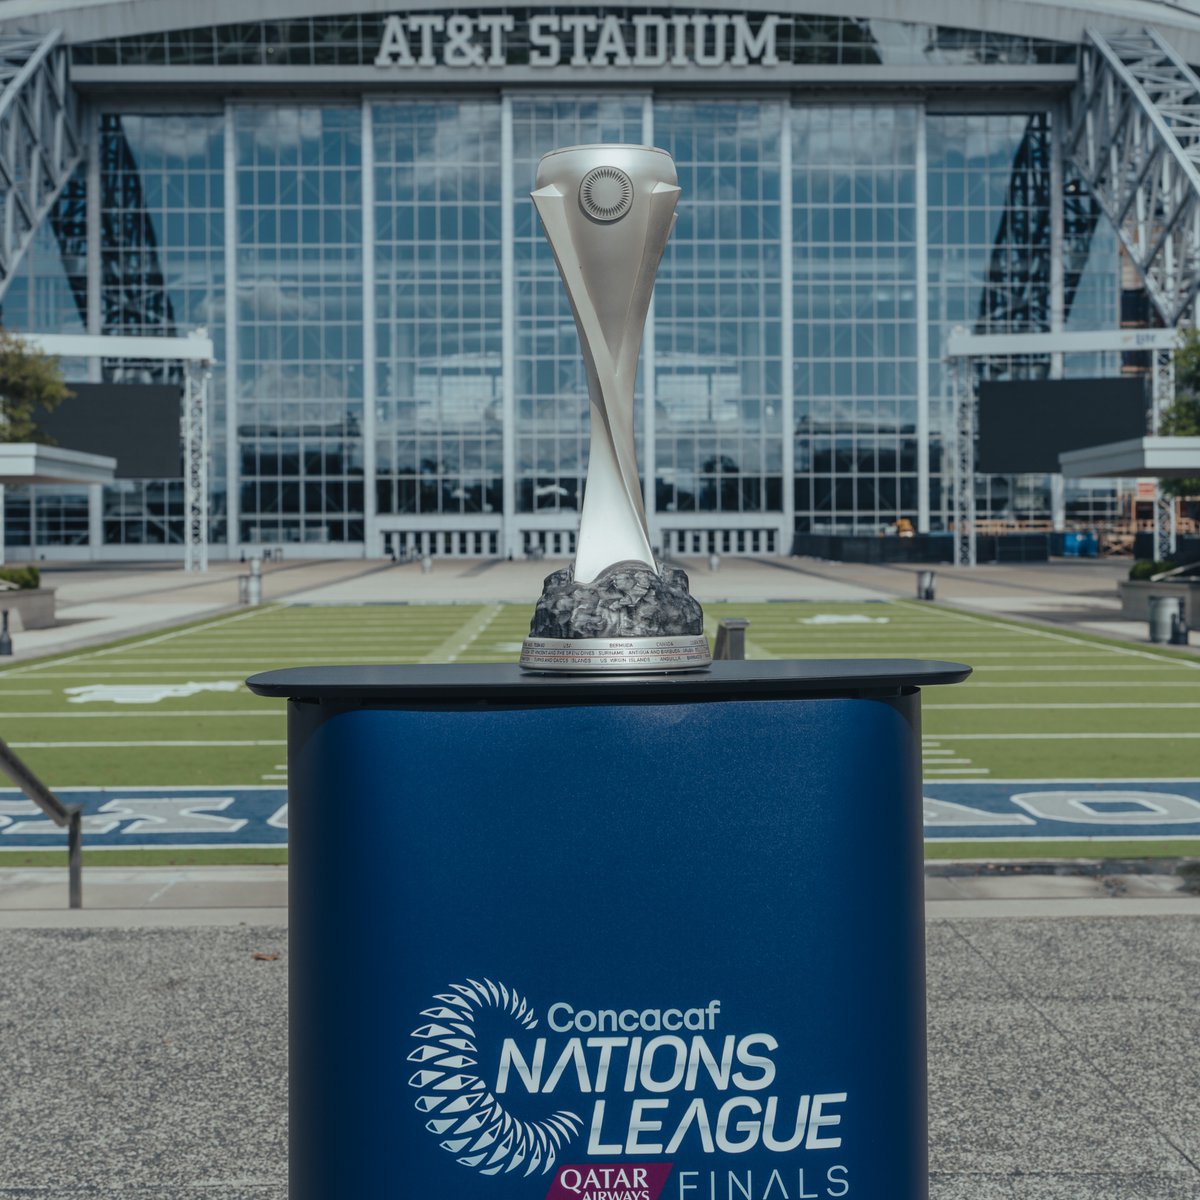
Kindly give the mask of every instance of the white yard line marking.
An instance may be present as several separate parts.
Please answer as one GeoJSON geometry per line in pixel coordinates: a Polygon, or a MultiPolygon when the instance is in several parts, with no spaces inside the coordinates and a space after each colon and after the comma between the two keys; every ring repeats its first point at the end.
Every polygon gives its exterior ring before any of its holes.
{"type": "Polygon", "coordinates": [[[966,774],[987,775],[991,772],[986,768],[972,768],[967,765],[973,761],[968,757],[956,757],[961,751],[941,747],[941,740],[922,737],[922,758],[932,760],[932,765],[924,770],[924,774],[929,775],[941,774],[946,775],[952,774],[959,775],[966,774]],[[951,767],[946,764],[962,764],[951,767]]]}
{"type": "Polygon", "coordinates": [[[270,612],[269,608],[236,614],[211,621],[199,626],[192,626],[186,629],[179,629],[119,646],[86,651],[71,656],[55,658],[43,663],[35,663],[14,667],[0,673],[0,682],[5,678],[33,671],[43,673],[49,668],[60,667],[70,663],[90,660],[104,656],[110,656],[139,647],[185,637],[201,629],[210,629],[263,616],[270,612]]]}
{"type": "Polygon", "coordinates": [[[9,745],[22,749],[109,748],[192,747],[248,747],[287,746],[286,738],[272,740],[153,740],[131,741],[54,741],[26,742],[14,741],[9,745]]]}
{"type": "Polygon", "coordinates": [[[1200,709],[1200,702],[1146,702],[1136,701],[1124,703],[1103,702],[1055,703],[999,703],[925,704],[923,709],[956,710],[1127,710],[1132,708],[1143,709],[1200,709]]]}
{"type": "Polygon", "coordinates": [[[1187,731],[1185,732],[1123,732],[1069,733],[996,733],[940,734],[941,739],[950,741],[1057,740],[1074,741],[1078,740],[1149,739],[1169,740],[1188,739],[1200,739],[1200,731],[1187,731]]]}
{"type": "MultiPolygon", "coordinates": [[[[1072,645],[1103,649],[1113,654],[1151,660],[1156,662],[1200,671],[1200,660],[1192,660],[1182,657],[1168,657],[1129,647],[1094,642],[1084,638],[1021,625],[1020,629],[1026,636],[1062,642],[1072,645]]],[[[941,611],[950,617],[966,623],[991,628],[1006,628],[1003,624],[967,614],[958,609],[946,608],[941,611]]],[[[897,601],[900,605],[905,606],[911,602],[897,601]]]]}
{"type": "Polygon", "coordinates": [[[267,781],[275,781],[286,782],[289,777],[285,774],[278,774],[268,773],[261,776],[262,780],[267,781]]]}
{"type": "Polygon", "coordinates": [[[454,662],[463,651],[483,633],[502,611],[502,605],[495,603],[481,607],[480,611],[467,620],[450,635],[421,658],[421,663],[431,663],[454,662]]]}
{"type": "Polygon", "coordinates": [[[269,709],[256,710],[232,708],[227,710],[169,710],[159,711],[152,705],[139,705],[136,712],[125,709],[121,711],[32,711],[10,712],[0,710],[0,720],[29,719],[43,720],[52,719],[129,719],[152,720],[164,718],[222,718],[271,717],[284,720],[286,715],[281,711],[269,709]]]}
{"type": "MultiPolygon", "coordinates": [[[[1158,660],[1160,666],[1144,663],[1116,664],[1109,663],[1093,665],[1087,664],[1021,665],[997,665],[987,664],[980,668],[989,672],[1036,671],[1053,671],[1066,673],[1084,671],[1148,671],[1156,669],[1172,670],[1175,664],[1158,660]]],[[[1200,678],[1195,682],[1200,685],[1200,678]]]]}
{"type": "Polygon", "coordinates": [[[1158,680],[1141,682],[1124,680],[1048,681],[1013,682],[1009,681],[979,681],[972,679],[969,685],[972,689],[986,688],[1080,688],[1101,689],[1107,687],[1143,687],[1148,689],[1175,688],[1200,689],[1200,680],[1158,680]]]}

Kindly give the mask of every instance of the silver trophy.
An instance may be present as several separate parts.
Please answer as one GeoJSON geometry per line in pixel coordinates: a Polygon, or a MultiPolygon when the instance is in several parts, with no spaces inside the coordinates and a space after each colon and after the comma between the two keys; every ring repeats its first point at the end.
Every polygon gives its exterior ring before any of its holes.
{"type": "Polygon", "coordinates": [[[597,145],[554,150],[540,161],[533,198],[574,312],[587,372],[590,399],[591,449],[574,565],[548,576],[521,654],[520,666],[537,671],[596,672],[646,672],[706,667],[711,661],[701,608],[689,593],[686,573],[654,561],[639,481],[634,441],[634,386],[641,340],[657,269],[673,226],[679,192],[674,164],[666,151],[641,146],[597,145]]]}

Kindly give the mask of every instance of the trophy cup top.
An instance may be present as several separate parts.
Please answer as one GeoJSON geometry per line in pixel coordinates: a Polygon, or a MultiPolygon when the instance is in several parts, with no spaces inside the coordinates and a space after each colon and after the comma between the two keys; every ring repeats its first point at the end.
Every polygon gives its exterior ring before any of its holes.
{"type": "Polygon", "coordinates": [[[583,213],[593,222],[603,226],[617,223],[634,208],[638,197],[662,188],[677,190],[677,173],[672,159],[666,151],[654,147],[619,144],[593,144],[558,149],[548,152],[539,162],[536,179],[536,188],[556,187],[566,193],[577,193],[583,213]]]}

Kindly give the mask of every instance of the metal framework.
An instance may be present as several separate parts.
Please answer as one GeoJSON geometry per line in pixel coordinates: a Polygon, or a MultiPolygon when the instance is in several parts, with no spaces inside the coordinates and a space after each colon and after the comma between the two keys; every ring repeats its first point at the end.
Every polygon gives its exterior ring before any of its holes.
{"type": "MultiPolygon", "coordinates": [[[[995,329],[1037,332],[1050,330],[1055,320],[1052,281],[1056,251],[1052,199],[1056,164],[1053,139],[1058,135],[1048,112],[1031,115],[1014,158],[1007,196],[990,258],[975,331],[982,333],[995,329]]],[[[1100,209],[1078,179],[1067,178],[1062,189],[1062,320],[1069,315],[1087,260],[1100,209]]]]}
{"type": "Polygon", "coordinates": [[[183,369],[183,399],[181,407],[181,432],[184,452],[185,532],[185,570],[207,571],[208,564],[209,516],[208,460],[209,443],[207,398],[214,357],[214,344],[204,329],[199,329],[186,337],[157,337],[27,334],[23,339],[45,352],[65,357],[157,361],[181,364],[183,369]]]}
{"type": "Polygon", "coordinates": [[[83,150],[78,101],[68,79],[68,53],[60,43],[61,31],[57,30],[43,37],[17,37],[0,40],[0,298],[6,289],[22,257],[81,158],[83,150]]]}
{"type": "Polygon", "coordinates": [[[1081,173],[1088,189],[1114,226],[1164,324],[1174,327],[1186,314],[1200,288],[1200,79],[1158,32],[1150,28],[1123,35],[1103,35],[1091,29],[1082,51],[1080,78],[1072,97],[1072,118],[1066,153],[1081,173]]]}
{"type": "MultiPolygon", "coordinates": [[[[992,357],[1033,356],[1111,351],[1150,352],[1153,356],[1152,401],[1148,414],[1148,432],[1157,433],[1160,416],[1174,395],[1174,353],[1177,337],[1175,329],[1151,329],[1046,333],[976,334],[961,326],[952,330],[947,340],[946,357],[952,369],[955,390],[954,509],[955,565],[968,567],[977,565],[975,462],[975,442],[977,426],[977,380],[981,367],[992,357]]],[[[1159,492],[1156,502],[1155,558],[1167,559],[1174,548],[1174,505],[1159,492]]]]}

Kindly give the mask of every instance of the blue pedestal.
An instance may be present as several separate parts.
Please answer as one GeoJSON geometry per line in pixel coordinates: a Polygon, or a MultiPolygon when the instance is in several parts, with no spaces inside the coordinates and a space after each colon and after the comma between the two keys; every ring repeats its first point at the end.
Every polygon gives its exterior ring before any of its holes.
{"type": "Polygon", "coordinates": [[[532,680],[503,667],[354,672],[280,672],[251,681],[258,692],[289,695],[292,1200],[393,1197],[516,1200],[765,1200],[843,1197],[914,1200],[927,1196],[919,699],[914,682],[952,682],[967,672],[950,664],[857,664],[849,680],[831,664],[772,664],[725,663],[703,677],[619,681],[532,680]]]}

